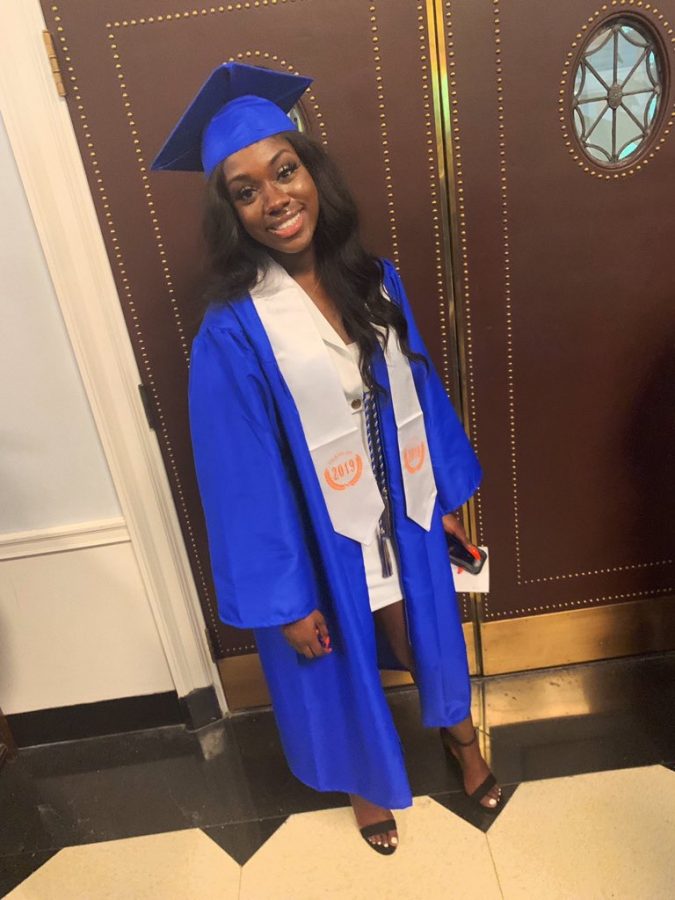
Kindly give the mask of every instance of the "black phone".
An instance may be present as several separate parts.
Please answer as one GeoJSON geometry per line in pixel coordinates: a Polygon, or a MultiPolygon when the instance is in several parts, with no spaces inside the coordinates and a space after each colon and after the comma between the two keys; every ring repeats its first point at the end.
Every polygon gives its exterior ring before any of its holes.
{"type": "Polygon", "coordinates": [[[480,558],[475,558],[459,539],[450,533],[446,533],[446,538],[448,545],[450,558],[453,563],[472,574],[478,574],[481,570],[487,557],[487,553],[477,546],[476,549],[479,554],[480,558]]]}

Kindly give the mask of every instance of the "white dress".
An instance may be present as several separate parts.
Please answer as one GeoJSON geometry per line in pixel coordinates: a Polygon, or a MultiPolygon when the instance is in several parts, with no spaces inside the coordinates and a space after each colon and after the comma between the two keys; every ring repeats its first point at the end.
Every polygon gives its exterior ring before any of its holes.
{"type": "MultiPolygon", "coordinates": [[[[359,349],[357,343],[346,344],[311,300],[308,297],[306,302],[337,371],[347,400],[354,416],[358,417],[365,447],[368,447],[363,400],[365,389],[359,366],[359,349]]],[[[370,544],[362,544],[362,549],[371,610],[375,611],[401,600],[403,596],[395,554],[390,541],[386,539],[393,571],[391,576],[385,578],[382,574],[382,567],[375,530],[370,544]]]]}

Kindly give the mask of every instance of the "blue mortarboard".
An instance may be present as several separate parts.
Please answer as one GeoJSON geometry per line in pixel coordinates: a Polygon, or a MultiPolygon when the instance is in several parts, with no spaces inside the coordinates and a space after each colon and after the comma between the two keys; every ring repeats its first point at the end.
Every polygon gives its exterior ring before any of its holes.
{"type": "Polygon", "coordinates": [[[218,164],[230,155],[258,141],[282,132],[297,129],[287,114],[311,83],[312,79],[239,63],[224,63],[215,69],[185,111],[151,166],[153,170],[204,171],[208,177],[218,164]]]}

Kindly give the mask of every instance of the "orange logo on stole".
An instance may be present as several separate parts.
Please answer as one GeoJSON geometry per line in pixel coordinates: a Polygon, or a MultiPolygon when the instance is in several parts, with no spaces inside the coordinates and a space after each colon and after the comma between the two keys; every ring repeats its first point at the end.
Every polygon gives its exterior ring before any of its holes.
{"type": "Polygon", "coordinates": [[[420,470],[424,464],[426,448],[424,440],[417,445],[412,446],[405,449],[403,455],[403,460],[405,468],[409,473],[413,474],[420,470]]]}
{"type": "Polygon", "coordinates": [[[342,491],[357,484],[363,474],[363,460],[359,453],[352,452],[341,452],[332,458],[329,462],[323,473],[326,481],[331,489],[338,491],[342,491]]]}

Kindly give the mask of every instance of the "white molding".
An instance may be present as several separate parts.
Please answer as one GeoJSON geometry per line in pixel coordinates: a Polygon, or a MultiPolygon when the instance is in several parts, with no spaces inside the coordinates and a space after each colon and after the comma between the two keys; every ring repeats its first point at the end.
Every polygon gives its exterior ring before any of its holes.
{"type": "Polygon", "coordinates": [[[168,664],[180,697],[202,686],[214,685],[223,711],[227,708],[218,673],[209,656],[203,617],[155,433],[149,430],[137,390],[140,379],[66,103],[56,93],[41,35],[45,25],[38,0],[6,0],[0,6],[0,106],[26,194],[111,473],[168,664]]]}
{"type": "Polygon", "coordinates": [[[0,561],[78,550],[121,543],[130,542],[129,532],[123,519],[118,517],[113,519],[90,521],[35,530],[0,534],[0,561]]]}

